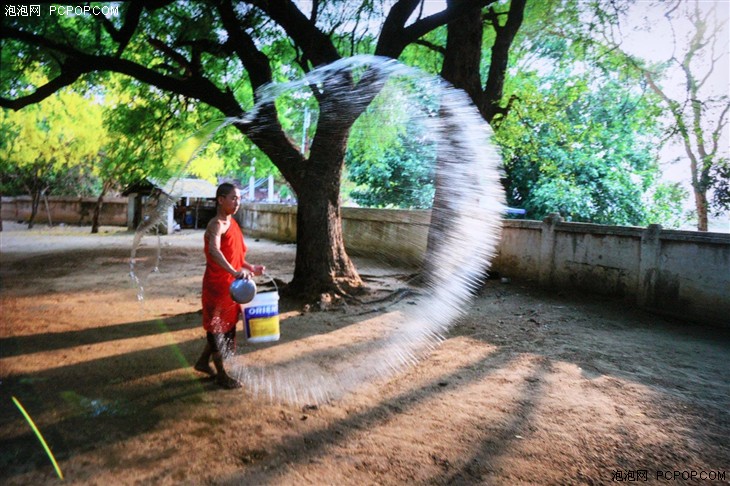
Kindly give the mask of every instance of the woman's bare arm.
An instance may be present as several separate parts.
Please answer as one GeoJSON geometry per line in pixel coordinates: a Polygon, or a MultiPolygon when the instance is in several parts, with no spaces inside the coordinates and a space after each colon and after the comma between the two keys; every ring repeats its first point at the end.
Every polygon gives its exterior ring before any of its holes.
{"type": "Polygon", "coordinates": [[[206,237],[208,241],[208,250],[212,260],[229,273],[235,277],[243,276],[241,270],[234,268],[221,252],[221,238],[226,229],[222,222],[215,217],[208,225],[206,229],[206,237]]]}

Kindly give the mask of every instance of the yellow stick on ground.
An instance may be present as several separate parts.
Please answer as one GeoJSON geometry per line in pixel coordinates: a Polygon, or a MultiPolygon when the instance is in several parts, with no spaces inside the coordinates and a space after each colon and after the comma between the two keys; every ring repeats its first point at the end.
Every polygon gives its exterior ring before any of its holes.
{"type": "Polygon", "coordinates": [[[12,400],[21,412],[29,424],[43,446],[55,469],[60,479],[64,479],[63,475],[50,449],[36,425],[32,419],[22,405],[16,398],[17,397],[12,396],[12,400]]]}

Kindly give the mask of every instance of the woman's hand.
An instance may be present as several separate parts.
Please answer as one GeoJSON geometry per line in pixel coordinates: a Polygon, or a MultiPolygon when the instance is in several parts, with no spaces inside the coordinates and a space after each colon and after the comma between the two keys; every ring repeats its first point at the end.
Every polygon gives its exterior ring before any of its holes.
{"type": "Polygon", "coordinates": [[[241,268],[233,275],[237,278],[244,278],[249,279],[254,276],[262,275],[265,271],[266,267],[262,265],[250,265],[249,268],[241,268]]]}
{"type": "Polygon", "coordinates": [[[249,270],[244,268],[240,268],[234,275],[235,278],[240,279],[250,279],[254,274],[249,270]]]}

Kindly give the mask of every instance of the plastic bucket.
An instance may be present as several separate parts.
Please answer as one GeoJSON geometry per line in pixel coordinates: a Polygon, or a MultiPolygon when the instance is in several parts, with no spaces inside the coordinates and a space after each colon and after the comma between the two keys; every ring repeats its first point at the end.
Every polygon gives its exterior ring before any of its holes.
{"type": "Polygon", "coordinates": [[[246,333],[247,341],[252,343],[261,342],[277,341],[280,337],[278,306],[279,297],[278,291],[258,292],[251,302],[243,306],[244,321],[244,325],[246,333]]]}

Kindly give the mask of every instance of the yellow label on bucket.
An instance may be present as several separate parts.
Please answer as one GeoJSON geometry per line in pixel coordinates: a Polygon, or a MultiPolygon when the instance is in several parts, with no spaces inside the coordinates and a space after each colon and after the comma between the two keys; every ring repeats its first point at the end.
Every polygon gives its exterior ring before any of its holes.
{"type": "Polygon", "coordinates": [[[277,316],[258,318],[253,318],[248,320],[248,324],[250,333],[250,337],[259,337],[275,335],[279,335],[279,317],[277,316]]]}

